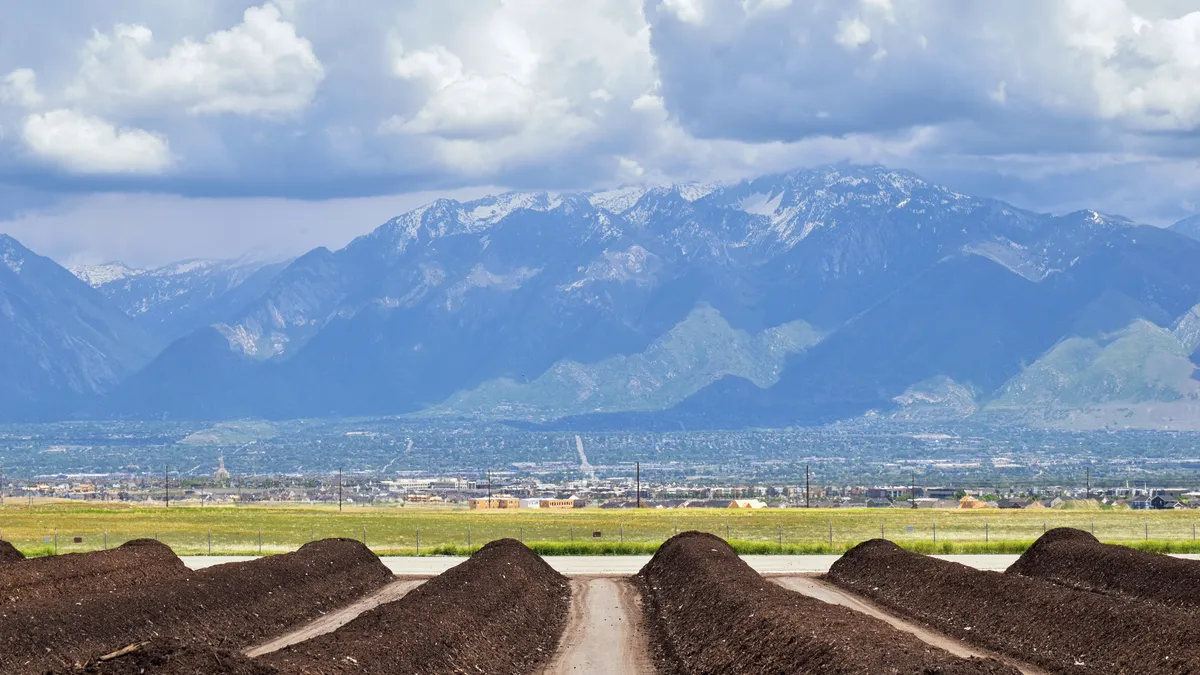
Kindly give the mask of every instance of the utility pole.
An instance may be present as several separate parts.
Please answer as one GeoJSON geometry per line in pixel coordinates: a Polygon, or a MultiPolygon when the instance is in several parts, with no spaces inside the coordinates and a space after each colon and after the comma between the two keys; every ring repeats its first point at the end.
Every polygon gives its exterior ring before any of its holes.
{"type": "Polygon", "coordinates": [[[806,508],[811,508],[810,497],[810,477],[809,466],[810,465],[806,464],[806,481],[805,494],[806,508]]]}
{"type": "Polygon", "coordinates": [[[343,508],[343,485],[342,470],[343,469],[339,468],[338,475],[338,499],[339,513],[341,513],[343,508]]]}
{"type": "Polygon", "coordinates": [[[164,464],[164,476],[165,498],[165,507],[169,508],[170,497],[169,494],[169,466],[164,464]]]}
{"type": "Polygon", "coordinates": [[[640,474],[640,462],[637,462],[636,465],[636,508],[641,508],[640,474]]]}
{"type": "Polygon", "coordinates": [[[1085,499],[1090,499],[1090,464],[1086,469],[1085,499]]]}

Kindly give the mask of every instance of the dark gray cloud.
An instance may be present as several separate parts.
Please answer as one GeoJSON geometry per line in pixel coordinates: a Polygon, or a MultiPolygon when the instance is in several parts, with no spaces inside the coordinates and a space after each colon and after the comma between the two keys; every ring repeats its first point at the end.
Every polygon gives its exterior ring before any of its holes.
{"type": "Polygon", "coordinates": [[[70,0],[64,3],[9,3],[0,24],[0,230],[23,231],[65,258],[169,255],[177,238],[214,253],[272,245],[287,254],[320,238],[279,228],[262,237],[230,231],[211,247],[200,246],[203,227],[185,215],[192,199],[209,215],[277,208],[282,220],[301,212],[288,202],[336,200],[348,213],[372,216],[320,231],[330,244],[374,226],[384,196],[487,185],[566,190],[650,180],[732,178],[845,159],[911,168],[963,191],[1004,198],[1033,209],[1094,208],[1160,223],[1196,208],[1200,121],[1200,69],[1193,57],[1200,15],[1194,0],[593,0],[565,3],[558,0],[360,0],[200,0],[184,3],[70,0]],[[119,210],[147,221],[136,247],[105,245],[118,235],[119,210]],[[108,216],[90,221],[85,212],[99,203],[108,216]],[[187,237],[162,222],[192,223],[187,237]]]}

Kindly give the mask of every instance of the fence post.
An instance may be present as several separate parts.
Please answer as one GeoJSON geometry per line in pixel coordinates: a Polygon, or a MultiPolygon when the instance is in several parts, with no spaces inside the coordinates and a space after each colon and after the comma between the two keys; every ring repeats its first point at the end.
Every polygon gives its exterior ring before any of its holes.
{"type": "Polygon", "coordinates": [[[362,527],[363,535],[363,539],[362,539],[364,546],[367,546],[367,531],[365,523],[363,523],[362,527]]]}
{"type": "Polygon", "coordinates": [[[829,542],[830,552],[833,553],[833,526],[832,519],[829,519],[829,542]]]}
{"type": "Polygon", "coordinates": [[[990,542],[990,524],[985,520],[985,543],[990,542]]]}
{"type": "Polygon", "coordinates": [[[1043,534],[1045,534],[1047,530],[1047,525],[1045,520],[1043,523],[1043,534]]]}
{"type": "Polygon", "coordinates": [[[208,555],[212,556],[212,537],[211,528],[209,528],[207,535],[207,543],[208,555]]]}
{"type": "Polygon", "coordinates": [[[620,534],[620,542],[624,544],[624,538],[623,523],[619,524],[620,534]]]}
{"type": "Polygon", "coordinates": [[[106,529],[104,532],[104,550],[108,550],[108,537],[106,529]]]}
{"type": "Polygon", "coordinates": [[[570,531],[570,541],[572,542],[574,541],[573,528],[573,524],[569,525],[570,531]]]}
{"type": "Polygon", "coordinates": [[[726,540],[728,541],[730,537],[730,528],[729,523],[727,520],[725,524],[726,534],[726,540]]]}
{"type": "Polygon", "coordinates": [[[937,537],[936,520],[934,520],[933,523],[933,542],[936,546],[937,541],[937,537]]]}
{"type": "Polygon", "coordinates": [[[419,556],[420,554],[420,545],[419,530],[419,526],[415,526],[415,541],[416,555],[419,556]]]}
{"type": "Polygon", "coordinates": [[[1145,540],[1149,541],[1148,540],[1148,521],[1149,520],[1145,521],[1145,540]]]}
{"type": "Polygon", "coordinates": [[[1091,533],[1094,537],[1095,531],[1094,520],[1091,520],[1090,523],[1091,533]]]}
{"type": "Polygon", "coordinates": [[[779,546],[782,551],[783,546],[782,541],[782,528],[781,524],[777,523],[778,541],[779,546]]]}

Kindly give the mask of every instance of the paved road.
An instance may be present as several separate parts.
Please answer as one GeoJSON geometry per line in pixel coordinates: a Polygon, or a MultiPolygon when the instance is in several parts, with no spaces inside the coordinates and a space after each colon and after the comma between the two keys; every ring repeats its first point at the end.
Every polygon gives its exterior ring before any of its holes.
{"type": "Polygon", "coordinates": [[[842,606],[883,621],[901,631],[909,633],[926,643],[962,658],[995,658],[1016,668],[1026,675],[1048,675],[1045,671],[991,652],[974,647],[966,643],[901,618],[865,599],[847,592],[838,587],[810,576],[780,576],[772,580],[783,587],[829,604],[842,606]]]}
{"type": "MultiPolygon", "coordinates": [[[[552,556],[544,558],[554,569],[567,576],[629,576],[637,573],[649,560],[650,556],[552,556]]],[[[748,555],[742,558],[759,573],[776,575],[784,574],[825,573],[839,556],[830,555],[792,556],[748,555]]],[[[384,564],[396,574],[410,576],[434,576],[464,561],[463,557],[382,557],[384,564]]],[[[978,569],[1002,571],[1018,559],[1016,555],[950,555],[937,557],[961,563],[978,569]]],[[[183,561],[188,567],[195,569],[223,563],[253,560],[255,557],[183,556],[183,561]]]]}
{"type": "Polygon", "coordinates": [[[655,672],[649,653],[646,636],[641,629],[641,611],[636,590],[628,580],[606,577],[573,579],[570,616],[555,657],[542,675],[651,675],[655,672]]]}

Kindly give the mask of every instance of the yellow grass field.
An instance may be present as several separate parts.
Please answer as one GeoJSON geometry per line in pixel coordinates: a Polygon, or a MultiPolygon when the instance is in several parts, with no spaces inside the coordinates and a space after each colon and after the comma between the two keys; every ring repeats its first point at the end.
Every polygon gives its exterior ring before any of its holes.
{"type": "Polygon", "coordinates": [[[623,509],[525,510],[480,512],[448,508],[384,506],[348,506],[339,514],[336,506],[283,504],[209,507],[181,504],[172,507],[60,502],[28,505],[11,502],[0,509],[0,534],[30,556],[96,550],[137,538],[158,538],[182,555],[201,555],[210,553],[227,555],[259,553],[275,553],[293,550],[314,538],[343,537],[363,540],[379,554],[400,555],[455,553],[464,553],[496,538],[518,538],[545,554],[612,554],[649,552],[678,531],[701,530],[728,538],[744,553],[832,553],[880,535],[921,552],[1020,552],[1047,528],[1066,526],[1093,531],[1100,540],[1171,552],[1200,552],[1195,533],[1200,511],[1050,510],[765,509],[756,511],[727,509],[623,509]]]}

